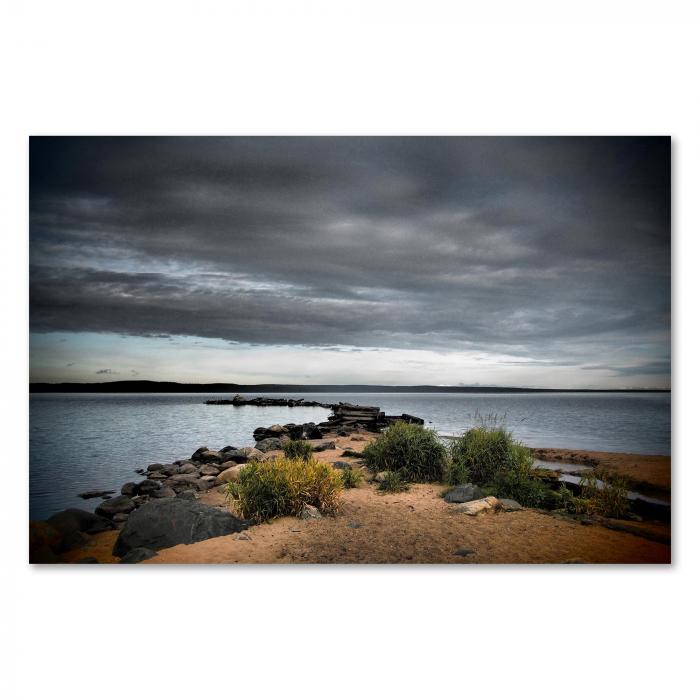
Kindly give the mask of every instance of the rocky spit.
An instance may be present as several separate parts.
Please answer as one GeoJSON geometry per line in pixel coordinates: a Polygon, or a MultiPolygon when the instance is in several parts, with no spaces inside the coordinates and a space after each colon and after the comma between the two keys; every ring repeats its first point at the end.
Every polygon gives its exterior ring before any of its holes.
{"type": "Polygon", "coordinates": [[[91,535],[108,530],[121,530],[112,552],[125,563],[134,563],[156,555],[159,549],[243,531],[251,524],[234,516],[225,510],[198,502],[199,495],[236,479],[242,466],[251,461],[266,459],[266,453],[281,449],[285,442],[294,439],[312,440],[314,452],[335,448],[334,442],[328,438],[331,434],[348,435],[351,430],[363,429],[377,432],[395,420],[404,419],[408,422],[424,423],[421,419],[411,416],[400,417],[386,416],[378,408],[337,404],[326,423],[287,424],[256,428],[253,434],[255,446],[240,447],[229,445],[215,451],[203,445],[189,457],[168,464],[156,463],[134,470],[140,477],[122,485],[118,495],[114,491],[92,490],[79,494],[83,499],[103,498],[92,513],[82,509],[72,508],[59,512],[45,521],[30,522],[30,563],[50,563],[59,561],[59,555],[85,543],[91,535]]]}
{"type": "Polygon", "coordinates": [[[317,428],[320,435],[342,431],[350,431],[361,428],[373,432],[379,432],[393,423],[399,421],[423,425],[423,419],[407,414],[388,416],[377,407],[371,406],[363,406],[340,402],[335,404],[322,403],[300,399],[294,399],[259,397],[248,399],[239,394],[228,400],[209,400],[204,403],[210,405],[253,406],[287,406],[292,407],[301,406],[330,408],[332,412],[327,421],[319,424],[317,428]]]}

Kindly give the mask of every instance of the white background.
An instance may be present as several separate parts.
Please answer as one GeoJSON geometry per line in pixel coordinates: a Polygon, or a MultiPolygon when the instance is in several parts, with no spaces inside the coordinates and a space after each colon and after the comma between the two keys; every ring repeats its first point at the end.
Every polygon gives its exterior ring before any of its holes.
{"type": "Polygon", "coordinates": [[[695,437],[698,192],[700,186],[698,78],[698,17],[690,2],[486,2],[303,2],[72,2],[3,2],[0,16],[2,264],[2,441],[0,687],[4,698],[246,697],[431,697],[476,695],[584,698],[688,696],[694,693],[698,619],[697,460],[695,437]],[[32,567],[27,566],[27,138],[29,134],[671,134],[674,140],[674,565],[670,567],[324,567],[260,568],[32,567]]]}

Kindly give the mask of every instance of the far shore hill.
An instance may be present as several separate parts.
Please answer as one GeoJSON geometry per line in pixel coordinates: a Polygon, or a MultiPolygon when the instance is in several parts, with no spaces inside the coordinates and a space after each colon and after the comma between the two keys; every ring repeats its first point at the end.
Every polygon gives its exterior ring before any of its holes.
{"type": "Polygon", "coordinates": [[[504,387],[490,386],[437,386],[425,385],[403,386],[354,384],[350,385],[257,384],[208,383],[204,384],[171,382],[125,380],[121,381],[85,383],[29,383],[29,392],[34,393],[240,393],[246,394],[257,393],[621,393],[670,393],[670,389],[581,389],[504,387]]]}

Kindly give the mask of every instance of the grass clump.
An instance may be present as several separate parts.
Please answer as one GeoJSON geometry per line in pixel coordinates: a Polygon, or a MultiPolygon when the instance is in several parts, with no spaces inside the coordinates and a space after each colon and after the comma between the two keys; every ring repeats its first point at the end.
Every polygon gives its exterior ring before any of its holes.
{"type": "Polygon", "coordinates": [[[341,478],[344,488],[347,489],[357,488],[364,478],[360,470],[350,468],[341,470],[341,478]]]}
{"type": "Polygon", "coordinates": [[[393,493],[407,491],[409,486],[403,477],[401,472],[395,471],[388,471],[384,476],[383,480],[380,482],[378,487],[380,491],[393,493]]]}
{"type": "Polygon", "coordinates": [[[533,459],[529,449],[514,440],[511,434],[502,427],[494,428],[480,426],[469,430],[453,443],[450,450],[451,460],[446,472],[446,478],[449,484],[474,483],[482,487],[486,493],[500,497],[513,499],[525,506],[536,507],[543,505],[549,500],[550,491],[544,483],[533,474],[533,459]]]}
{"type": "Polygon", "coordinates": [[[608,474],[600,470],[594,470],[583,474],[580,481],[581,491],[580,497],[572,499],[576,513],[595,514],[613,518],[625,518],[629,514],[630,506],[627,496],[628,482],[622,477],[608,474]]]}
{"type": "Polygon", "coordinates": [[[299,459],[310,460],[312,456],[313,450],[311,444],[304,440],[290,440],[283,445],[283,451],[285,456],[289,459],[299,459]]]}
{"type": "Polygon", "coordinates": [[[314,460],[301,458],[278,457],[274,460],[263,462],[253,462],[247,465],[241,470],[238,482],[232,482],[227,485],[227,498],[237,512],[243,517],[261,521],[280,516],[290,515],[295,516],[300,515],[305,505],[314,505],[322,514],[331,514],[337,511],[343,486],[341,475],[332,467],[314,460]]]}
{"type": "Polygon", "coordinates": [[[421,482],[441,481],[447,461],[447,452],[434,431],[429,430],[420,425],[395,422],[374,441],[364,448],[363,455],[367,467],[374,473],[386,471],[399,473],[402,481],[421,482]]]}

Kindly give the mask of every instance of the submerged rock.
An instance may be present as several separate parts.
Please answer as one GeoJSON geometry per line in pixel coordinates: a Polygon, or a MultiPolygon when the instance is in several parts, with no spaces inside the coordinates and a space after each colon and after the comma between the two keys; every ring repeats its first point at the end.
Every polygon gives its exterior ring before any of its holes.
{"type": "Polygon", "coordinates": [[[193,501],[175,498],[155,500],[146,504],[130,515],[114,546],[113,552],[115,556],[122,557],[137,547],[145,547],[156,550],[181,544],[189,544],[211,538],[242,531],[248,527],[248,522],[237,518],[222,510],[193,501]]]}
{"type": "Polygon", "coordinates": [[[116,492],[113,490],[89,490],[78,494],[79,497],[85,499],[90,499],[100,497],[110,496],[116,492]]]}

